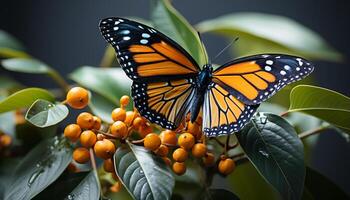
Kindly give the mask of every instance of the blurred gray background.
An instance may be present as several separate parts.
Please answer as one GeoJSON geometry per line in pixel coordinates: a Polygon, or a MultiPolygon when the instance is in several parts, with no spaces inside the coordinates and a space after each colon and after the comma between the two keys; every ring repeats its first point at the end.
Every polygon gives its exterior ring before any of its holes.
{"type": "MultiPolygon", "coordinates": [[[[1,0],[0,13],[0,27],[13,35],[23,42],[30,54],[49,64],[65,75],[72,71],[78,66],[87,65],[98,66],[106,44],[98,31],[98,23],[101,18],[112,16],[136,16],[149,19],[149,2],[144,0],[113,1],[109,0],[96,1],[90,0],[61,1],[33,0],[22,1],[18,0],[1,0]]],[[[242,11],[260,12],[281,15],[291,18],[317,32],[336,49],[344,54],[346,59],[343,63],[315,62],[316,67],[315,74],[317,85],[329,88],[350,95],[350,68],[349,64],[350,52],[350,26],[350,0],[344,0],[263,0],[222,0],[218,1],[204,0],[197,0],[187,1],[173,0],[174,6],[193,24],[222,15],[242,11]]],[[[339,135],[331,132],[321,134],[318,144],[313,152],[314,156],[311,166],[328,177],[349,193],[350,189],[349,181],[350,177],[350,145],[339,135]]],[[[31,76],[15,73],[10,73],[0,69],[0,74],[8,74],[25,84],[32,86],[44,85],[49,88],[55,85],[48,79],[44,79],[40,76],[31,76]]],[[[213,57],[229,42],[221,37],[204,34],[203,39],[208,50],[209,56],[213,57]]],[[[223,64],[233,57],[227,52],[218,59],[216,63],[223,64]]]]}

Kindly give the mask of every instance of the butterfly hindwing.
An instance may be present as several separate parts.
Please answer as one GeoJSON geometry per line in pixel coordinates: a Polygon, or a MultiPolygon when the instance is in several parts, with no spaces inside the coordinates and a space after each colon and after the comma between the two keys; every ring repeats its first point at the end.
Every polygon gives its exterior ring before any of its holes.
{"type": "Polygon", "coordinates": [[[211,83],[208,88],[206,92],[204,97],[203,112],[203,125],[205,134],[210,137],[222,135],[226,135],[241,130],[244,126],[248,122],[255,112],[258,106],[259,105],[247,105],[242,102],[235,97],[222,87],[215,83],[211,83]]]}
{"type": "Polygon", "coordinates": [[[152,81],[157,80],[166,80],[176,78],[180,76],[189,77],[195,76],[199,71],[200,69],[192,57],[180,46],[163,34],[148,26],[129,20],[115,17],[105,19],[100,22],[100,29],[103,36],[115,49],[119,63],[129,77],[134,80],[152,81]]]}
{"type": "Polygon", "coordinates": [[[314,67],[307,61],[301,58],[287,55],[281,55],[275,54],[273,55],[259,55],[242,58],[226,64],[220,67],[213,72],[213,81],[223,87],[238,99],[246,104],[252,105],[261,103],[269,98],[286,85],[296,81],[300,80],[308,75],[312,72],[314,67]]]}
{"type": "Polygon", "coordinates": [[[147,118],[148,120],[161,126],[168,129],[176,129],[183,120],[185,116],[188,111],[194,95],[194,89],[193,85],[195,79],[189,78],[187,79],[183,79],[173,80],[161,82],[134,82],[132,86],[132,95],[134,100],[135,106],[143,117],[147,118]]]}

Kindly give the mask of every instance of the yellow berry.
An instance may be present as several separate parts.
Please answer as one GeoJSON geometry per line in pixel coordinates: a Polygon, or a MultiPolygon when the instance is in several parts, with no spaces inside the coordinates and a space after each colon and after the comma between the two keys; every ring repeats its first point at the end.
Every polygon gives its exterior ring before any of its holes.
{"type": "Polygon", "coordinates": [[[75,124],[71,124],[67,126],[66,126],[64,130],[64,136],[74,142],[78,140],[80,136],[81,132],[81,129],[79,125],[75,124]]]}
{"type": "Polygon", "coordinates": [[[87,130],[85,131],[83,131],[80,136],[80,141],[81,145],[87,148],[90,148],[91,147],[96,143],[97,139],[96,135],[93,131],[87,130]]]}
{"type": "Polygon", "coordinates": [[[8,135],[4,135],[6,134],[0,136],[0,147],[8,147],[12,142],[12,138],[8,135]]]}
{"type": "Polygon", "coordinates": [[[126,117],[124,121],[127,126],[131,126],[133,122],[135,117],[136,117],[136,113],[133,111],[127,111],[126,113],[126,117]]]}
{"type": "Polygon", "coordinates": [[[215,158],[214,154],[210,153],[207,153],[204,157],[203,159],[204,165],[208,167],[213,165],[215,162],[215,158]]]}
{"type": "Polygon", "coordinates": [[[182,148],[180,148],[176,149],[173,153],[173,155],[172,155],[174,160],[178,162],[184,162],[188,157],[188,152],[182,148]]]}
{"type": "Polygon", "coordinates": [[[166,131],[162,131],[159,136],[161,138],[162,144],[173,146],[176,146],[177,142],[177,140],[176,133],[174,131],[168,130],[164,130],[166,131]]]}
{"type": "Polygon", "coordinates": [[[193,135],[196,136],[199,134],[200,130],[200,129],[199,125],[195,122],[191,123],[193,122],[188,122],[187,127],[187,131],[193,135]]]}
{"type": "Polygon", "coordinates": [[[119,181],[117,182],[113,185],[110,187],[110,191],[114,193],[116,193],[120,191],[121,187],[121,185],[119,181]]]}
{"type": "Polygon", "coordinates": [[[136,129],[140,127],[144,124],[144,119],[141,117],[136,117],[133,122],[133,125],[136,129]]]}
{"type": "Polygon", "coordinates": [[[156,154],[162,157],[163,157],[167,156],[169,152],[169,148],[165,145],[161,144],[163,145],[158,146],[160,147],[155,151],[156,154]]]}
{"type": "Polygon", "coordinates": [[[192,148],[192,155],[195,157],[200,158],[204,156],[205,156],[207,149],[206,145],[202,144],[203,143],[199,143],[195,144],[192,148]]]}
{"type": "Polygon", "coordinates": [[[193,135],[189,133],[183,133],[179,136],[178,141],[179,146],[183,147],[184,149],[189,150],[191,149],[195,142],[195,139],[193,135]]]}
{"type": "Polygon", "coordinates": [[[115,136],[116,138],[121,139],[126,137],[128,133],[128,129],[125,123],[121,121],[117,121],[113,123],[110,128],[111,134],[115,136]]]}
{"type": "Polygon", "coordinates": [[[104,170],[107,172],[114,173],[114,164],[112,159],[106,159],[105,161],[104,159],[103,166],[104,170]]]}
{"type": "Polygon", "coordinates": [[[126,118],[126,113],[125,109],[121,108],[117,108],[113,110],[111,116],[114,122],[115,121],[124,121],[126,118]]]}
{"type": "Polygon", "coordinates": [[[100,118],[96,116],[93,116],[94,126],[93,124],[93,129],[98,130],[100,130],[102,122],[100,118]]]}
{"type": "Polygon", "coordinates": [[[175,173],[178,175],[183,175],[186,171],[186,167],[185,163],[181,162],[177,162],[173,163],[173,164],[172,168],[174,172],[175,173]]]}
{"type": "Polygon", "coordinates": [[[158,135],[154,133],[150,133],[149,135],[148,133],[144,139],[144,147],[149,150],[153,151],[159,148],[161,144],[161,141],[158,135]]]}
{"type": "Polygon", "coordinates": [[[125,95],[121,97],[120,100],[120,104],[122,107],[126,107],[129,103],[130,101],[130,97],[126,95],[125,95]]]}
{"type": "Polygon", "coordinates": [[[89,150],[85,148],[81,147],[76,149],[75,149],[73,153],[73,159],[77,162],[81,164],[88,162],[90,158],[89,150]]]}
{"type": "Polygon", "coordinates": [[[79,87],[73,87],[73,88],[69,90],[67,94],[66,99],[67,104],[76,109],[80,109],[85,108],[89,101],[89,94],[87,90],[83,88],[79,87]]]}
{"type": "Polygon", "coordinates": [[[235,163],[231,158],[228,158],[220,160],[218,167],[219,172],[223,174],[223,175],[227,175],[231,173],[235,168],[235,163]]]}
{"type": "Polygon", "coordinates": [[[84,113],[79,114],[77,118],[77,124],[83,129],[92,129],[94,125],[94,122],[93,115],[87,112],[82,112],[84,113]]]}
{"type": "Polygon", "coordinates": [[[102,139],[104,140],[98,141],[96,142],[94,146],[94,151],[96,155],[97,156],[103,159],[108,159],[112,157],[115,152],[116,148],[114,143],[107,139],[102,139]]]}

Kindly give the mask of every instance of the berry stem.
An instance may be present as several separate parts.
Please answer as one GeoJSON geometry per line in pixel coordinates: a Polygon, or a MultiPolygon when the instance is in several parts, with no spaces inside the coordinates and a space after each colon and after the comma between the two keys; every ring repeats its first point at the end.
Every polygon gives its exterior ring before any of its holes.
{"type": "Polygon", "coordinates": [[[111,139],[117,139],[115,136],[109,133],[104,132],[100,130],[93,130],[95,131],[106,136],[107,137],[111,139]]]}
{"type": "Polygon", "coordinates": [[[301,133],[299,134],[298,135],[300,139],[305,139],[310,136],[321,133],[321,132],[326,130],[330,128],[329,124],[328,126],[321,126],[314,129],[309,130],[301,133]]]}
{"type": "Polygon", "coordinates": [[[283,112],[278,116],[282,117],[286,117],[289,113],[288,110],[283,112]]]}
{"type": "Polygon", "coordinates": [[[61,87],[64,92],[68,92],[70,88],[69,84],[68,84],[62,76],[56,71],[52,69],[50,69],[48,73],[49,76],[61,87]]]}

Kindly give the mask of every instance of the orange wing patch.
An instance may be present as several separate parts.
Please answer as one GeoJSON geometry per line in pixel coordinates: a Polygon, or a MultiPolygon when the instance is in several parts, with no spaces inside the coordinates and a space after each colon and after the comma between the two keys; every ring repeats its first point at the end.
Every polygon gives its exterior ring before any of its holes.
{"type": "Polygon", "coordinates": [[[131,45],[129,49],[130,52],[133,53],[133,57],[134,61],[138,64],[137,71],[138,75],[142,77],[160,76],[189,74],[198,73],[198,67],[184,54],[169,44],[163,41],[155,43],[150,46],[142,45],[131,45]]]}
{"type": "Polygon", "coordinates": [[[223,84],[232,88],[246,97],[247,99],[252,100],[256,99],[259,94],[259,91],[267,89],[270,83],[276,82],[276,77],[272,74],[268,72],[262,70],[260,66],[253,61],[248,61],[250,62],[245,62],[232,65],[218,70],[214,72],[213,77],[213,81],[219,84],[223,84]]]}

